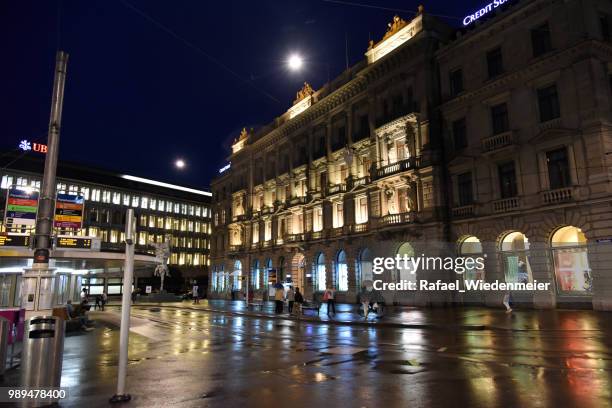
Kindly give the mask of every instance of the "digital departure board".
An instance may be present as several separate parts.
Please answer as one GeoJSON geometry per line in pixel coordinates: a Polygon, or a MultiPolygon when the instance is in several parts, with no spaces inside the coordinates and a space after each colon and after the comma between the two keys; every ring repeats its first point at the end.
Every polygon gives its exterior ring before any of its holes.
{"type": "Polygon", "coordinates": [[[0,247],[16,246],[17,247],[29,247],[30,243],[30,235],[0,235],[0,247]]]}
{"type": "Polygon", "coordinates": [[[56,238],[56,248],[65,248],[88,249],[92,249],[92,239],[88,237],[67,237],[63,236],[56,238]]]}

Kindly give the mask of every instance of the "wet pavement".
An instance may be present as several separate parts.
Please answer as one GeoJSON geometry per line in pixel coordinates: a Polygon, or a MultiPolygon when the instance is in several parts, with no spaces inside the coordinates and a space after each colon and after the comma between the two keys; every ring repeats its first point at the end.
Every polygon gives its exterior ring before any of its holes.
{"type": "MultiPolygon", "coordinates": [[[[425,324],[420,328],[350,325],[239,315],[230,310],[239,305],[227,304],[228,313],[192,310],[187,302],[183,308],[134,305],[128,371],[128,389],[134,399],[124,406],[141,407],[231,407],[238,406],[285,407],[465,407],[604,407],[612,405],[612,341],[611,314],[585,311],[517,311],[510,315],[491,309],[402,309],[384,319],[404,318],[425,324]],[[477,331],[448,320],[446,329],[438,326],[451,317],[467,324],[489,325],[477,331]]],[[[118,352],[118,308],[110,306],[106,312],[91,313],[96,320],[96,329],[88,333],[80,333],[66,337],[62,385],[69,388],[70,398],[60,405],[67,407],[106,407],[108,398],[115,392],[118,352]]],[[[18,370],[11,370],[2,385],[18,384],[18,370]]]]}

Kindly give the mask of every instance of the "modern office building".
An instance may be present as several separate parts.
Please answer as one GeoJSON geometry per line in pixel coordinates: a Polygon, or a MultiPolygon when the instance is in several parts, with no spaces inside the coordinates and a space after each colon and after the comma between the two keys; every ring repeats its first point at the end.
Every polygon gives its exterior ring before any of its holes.
{"type": "MultiPolygon", "coordinates": [[[[75,235],[99,238],[101,253],[123,252],[126,209],[134,208],[137,234],[135,248],[137,254],[154,255],[154,248],[149,244],[169,238],[171,254],[168,261],[171,272],[178,273],[187,281],[198,279],[203,286],[206,282],[209,262],[210,230],[210,192],[138,177],[101,170],[82,165],[59,162],[57,174],[57,193],[81,194],[85,197],[83,227],[79,230],[54,230],[55,235],[75,235]]],[[[31,151],[26,153],[5,153],[1,159],[1,207],[4,212],[8,186],[16,186],[40,188],[45,154],[31,151]]],[[[68,271],[72,290],[70,298],[78,294],[81,287],[87,288],[92,295],[106,291],[110,295],[119,295],[122,289],[122,266],[120,262],[84,261],[85,269],[77,266],[77,273],[68,271]]],[[[3,251],[9,251],[0,258],[1,306],[16,304],[19,300],[20,277],[24,267],[29,264],[27,258],[10,256],[10,247],[2,247],[3,251]]],[[[137,264],[136,278],[152,277],[155,264],[137,264]]],[[[1,224],[0,232],[6,233],[6,226],[1,224]]],[[[67,268],[58,268],[61,272],[67,268]]]]}
{"type": "MultiPolygon", "coordinates": [[[[244,130],[233,143],[229,166],[213,183],[213,239],[211,243],[211,297],[228,297],[231,291],[243,291],[247,273],[251,290],[263,291],[275,277],[304,289],[308,297],[330,285],[336,288],[339,300],[353,302],[363,280],[373,280],[372,259],[400,255],[485,255],[484,268],[467,270],[459,279],[550,283],[548,291],[511,293],[516,304],[545,308],[574,304],[608,310],[612,309],[612,136],[609,129],[612,112],[612,4],[604,1],[534,0],[487,6],[475,13],[466,10],[465,28],[457,31],[426,13],[422,7],[410,22],[395,16],[382,40],[368,44],[365,59],[316,92],[306,83],[288,111],[260,130],[244,130]]],[[[428,292],[416,290],[384,293],[388,302],[418,305],[457,303],[500,305],[503,292],[428,292]]],[[[385,281],[457,280],[453,271],[396,269],[380,275],[385,281]]]]}

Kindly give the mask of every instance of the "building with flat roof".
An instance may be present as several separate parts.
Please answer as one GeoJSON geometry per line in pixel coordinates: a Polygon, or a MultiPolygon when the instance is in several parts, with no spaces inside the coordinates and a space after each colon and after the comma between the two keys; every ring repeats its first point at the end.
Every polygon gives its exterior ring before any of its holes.
{"type": "MultiPolygon", "coordinates": [[[[181,275],[185,282],[195,279],[205,286],[208,272],[211,224],[210,199],[211,193],[202,190],[94,168],[87,166],[59,161],[57,172],[57,193],[80,194],[85,198],[83,228],[79,230],[55,229],[55,235],[73,235],[99,238],[101,253],[122,253],[124,249],[124,238],[126,209],[133,207],[137,224],[135,250],[137,254],[152,256],[154,252],[151,242],[161,242],[168,237],[170,244],[169,266],[172,273],[181,275]]],[[[88,260],[84,266],[77,261],[55,260],[61,272],[72,276],[72,296],[79,293],[81,287],[88,289],[91,294],[98,294],[105,290],[109,295],[120,295],[122,286],[122,261],[88,260]]],[[[0,159],[0,171],[1,187],[0,201],[3,221],[7,189],[11,186],[40,188],[44,163],[44,154],[32,151],[25,153],[6,153],[0,159]]],[[[20,274],[31,262],[27,256],[9,256],[16,249],[7,246],[0,248],[0,276],[0,306],[12,305],[19,302],[20,274]]],[[[137,263],[136,278],[152,277],[155,265],[150,263],[137,263]]],[[[147,281],[159,289],[159,278],[147,281]]],[[[0,232],[6,233],[7,229],[3,222],[0,226],[0,232]]],[[[52,301],[62,303],[60,298],[52,301]]],[[[30,250],[24,247],[27,255],[30,250]]],[[[54,284],[60,284],[59,278],[54,284]]]]}

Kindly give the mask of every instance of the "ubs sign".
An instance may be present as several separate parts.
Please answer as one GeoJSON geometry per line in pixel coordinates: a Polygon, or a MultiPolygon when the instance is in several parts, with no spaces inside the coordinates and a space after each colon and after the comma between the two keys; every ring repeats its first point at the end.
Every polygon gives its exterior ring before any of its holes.
{"type": "Polygon", "coordinates": [[[463,20],[463,25],[466,26],[472,23],[502,5],[508,2],[510,0],[494,0],[484,6],[480,9],[471,14],[466,16],[463,20]]]}

